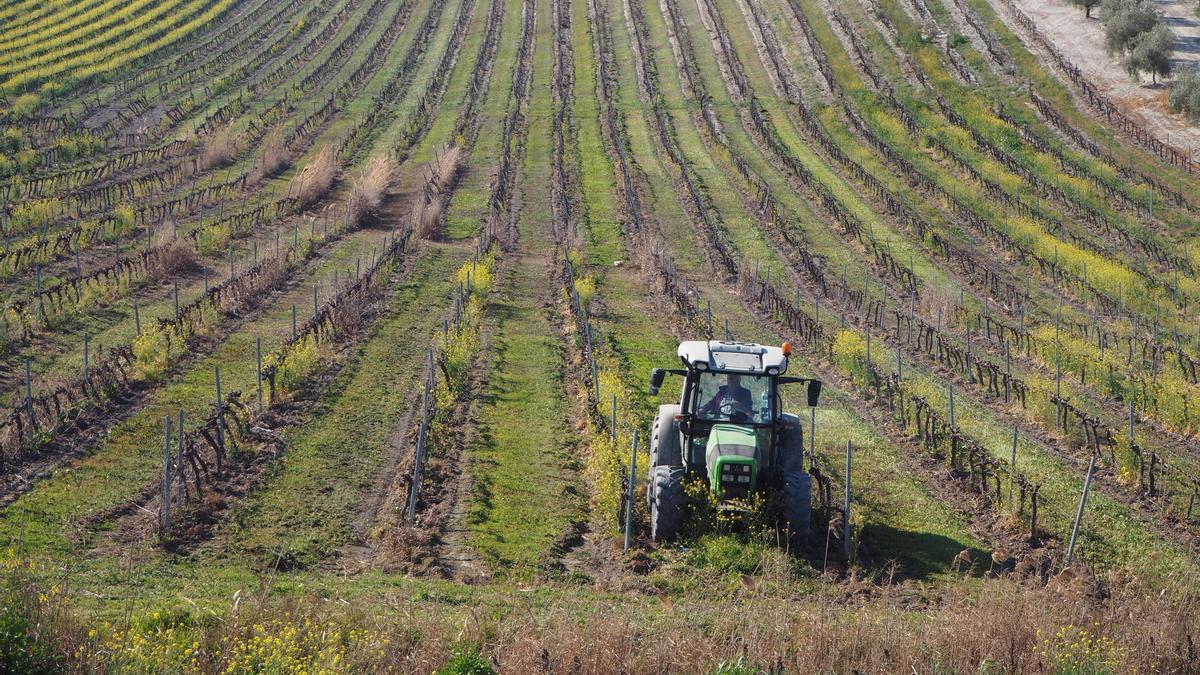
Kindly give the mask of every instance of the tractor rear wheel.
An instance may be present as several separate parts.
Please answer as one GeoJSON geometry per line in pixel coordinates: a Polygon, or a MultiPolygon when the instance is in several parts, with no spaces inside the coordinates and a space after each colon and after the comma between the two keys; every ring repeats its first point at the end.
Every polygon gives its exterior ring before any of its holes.
{"type": "Polygon", "coordinates": [[[662,465],[671,466],[681,466],[683,462],[680,446],[680,438],[678,426],[675,416],[680,410],[680,405],[660,405],[659,410],[653,425],[650,449],[651,455],[651,468],[662,465]]]}
{"type": "Polygon", "coordinates": [[[784,471],[782,475],[782,516],[790,531],[792,545],[797,548],[801,548],[806,545],[811,527],[811,477],[808,473],[801,471],[784,471]]]}
{"type": "Polygon", "coordinates": [[[682,523],[685,506],[685,499],[682,480],[686,470],[681,466],[655,466],[651,472],[651,478],[648,488],[649,493],[651,537],[653,541],[665,541],[674,539],[678,534],[682,523]]]}

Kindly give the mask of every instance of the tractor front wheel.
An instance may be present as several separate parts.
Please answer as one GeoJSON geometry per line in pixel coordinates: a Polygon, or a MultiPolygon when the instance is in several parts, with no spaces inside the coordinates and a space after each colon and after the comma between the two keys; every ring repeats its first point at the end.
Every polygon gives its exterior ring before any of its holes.
{"type": "Polygon", "coordinates": [[[801,548],[806,545],[811,525],[811,476],[803,471],[786,471],[782,473],[783,485],[782,516],[790,531],[792,545],[797,548],[801,548]]]}
{"type": "Polygon", "coordinates": [[[650,517],[651,537],[653,541],[666,541],[674,539],[678,534],[682,523],[685,506],[685,499],[682,480],[686,470],[680,466],[657,466],[652,469],[649,486],[650,517]]]}
{"type": "Polygon", "coordinates": [[[661,405],[653,425],[651,441],[651,467],[663,465],[670,466],[675,466],[683,464],[678,423],[674,418],[680,411],[680,405],[661,405]]]}

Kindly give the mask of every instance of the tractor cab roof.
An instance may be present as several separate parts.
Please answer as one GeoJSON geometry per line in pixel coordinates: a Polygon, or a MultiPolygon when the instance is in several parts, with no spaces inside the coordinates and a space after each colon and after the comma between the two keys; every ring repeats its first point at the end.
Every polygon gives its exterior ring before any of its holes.
{"type": "Polygon", "coordinates": [[[787,371],[788,359],[781,347],[756,344],[711,340],[709,341],[685,341],[679,344],[678,355],[689,369],[753,374],[781,375],[787,371]]]}

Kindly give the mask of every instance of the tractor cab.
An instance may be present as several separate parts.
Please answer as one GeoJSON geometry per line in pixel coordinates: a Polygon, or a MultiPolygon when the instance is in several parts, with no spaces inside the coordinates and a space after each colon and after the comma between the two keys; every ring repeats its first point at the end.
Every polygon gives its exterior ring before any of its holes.
{"type": "Polygon", "coordinates": [[[649,394],[656,395],[668,373],[685,377],[679,404],[660,406],[651,439],[651,479],[648,492],[652,515],[652,533],[656,539],[673,537],[678,524],[674,504],[675,483],[687,475],[701,476],[722,503],[730,505],[770,486],[803,482],[806,489],[808,476],[803,471],[803,432],[798,417],[783,412],[779,386],[790,383],[808,383],[808,403],[815,406],[822,386],[820,380],[786,377],[790,345],[775,346],[714,340],[681,342],[677,352],[684,368],[652,370],[649,394]]]}

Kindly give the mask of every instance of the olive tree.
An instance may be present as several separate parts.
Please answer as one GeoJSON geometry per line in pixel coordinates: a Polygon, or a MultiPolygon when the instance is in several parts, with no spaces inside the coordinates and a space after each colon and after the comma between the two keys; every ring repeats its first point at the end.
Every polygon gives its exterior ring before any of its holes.
{"type": "Polygon", "coordinates": [[[1173,112],[1183,113],[1193,120],[1200,120],[1200,67],[1192,66],[1178,73],[1174,81],[1169,87],[1168,98],[1168,105],[1173,112]]]}
{"type": "Polygon", "coordinates": [[[1104,0],[1101,6],[1101,18],[1105,26],[1106,49],[1110,55],[1126,54],[1132,50],[1139,36],[1150,31],[1161,22],[1161,18],[1154,4],[1146,0],[1104,0]]]}
{"type": "Polygon", "coordinates": [[[1153,83],[1157,83],[1157,77],[1170,75],[1172,66],[1171,59],[1173,53],[1174,35],[1164,23],[1160,23],[1149,31],[1141,34],[1136,37],[1125,61],[1126,70],[1132,77],[1136,78],[1139,72],[1147,72],[1151,74],[1153,83]]]}
{"type": "Polygon", "coordinates": [[[1071,0],[1071,4],[1084,8],[1085,12],[1085,17],[1091,19],[1091,12],[1093,8],[1101,4],[1101,0],[1071,0]]]}

